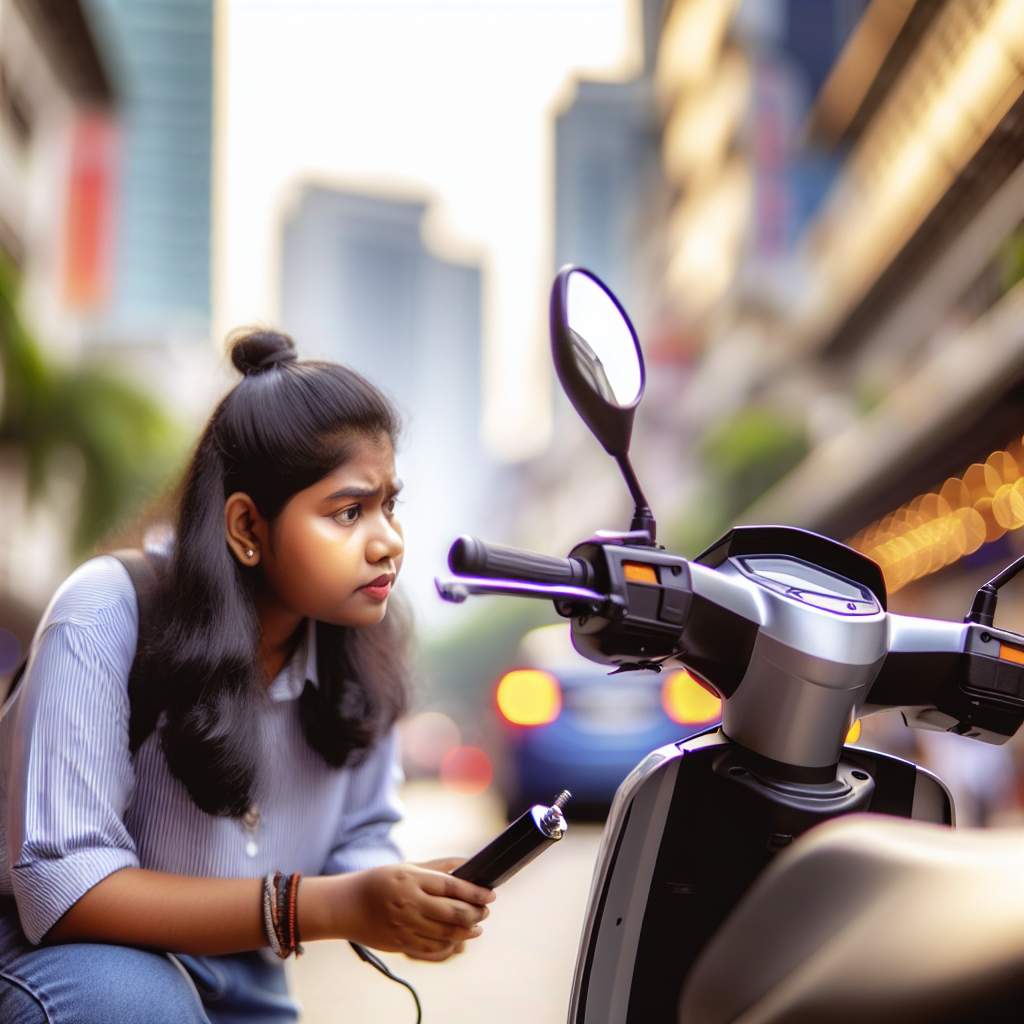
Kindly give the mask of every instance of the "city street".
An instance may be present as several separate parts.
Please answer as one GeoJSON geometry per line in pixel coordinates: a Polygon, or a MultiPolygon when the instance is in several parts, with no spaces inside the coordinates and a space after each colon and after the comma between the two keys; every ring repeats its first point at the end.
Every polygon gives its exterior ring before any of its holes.
{"type": "MultiPolygon", "coordinates": [[[[634,1016],[675,1017],[671,962],[686,965],[761,861],[815,822],[860,809],[891,816],[882,839],[848,862],[842,826],[803,843],[804,856],[886,884],[882,917],[937,939],[934,957],[906,931],[877,930],[919,954],[890,990],[871,962],[900,963],[870,938],[879,900],[849,901],[850,918],[773,979],[765,928],[732,922],[760,948],[731,958],[709,1002],[731,1020],[757,1002],[781,1018],[977,1021],[1024,1017],[1024,888],[972,886],[1005,852],[990,831],[1024,826],[1024,0],[0,0],[0,893],[14,894],[28,939],[221,953],[254,945],[258,910],[307,1024],[415,1024],[464,1024],[565,1024],[603,826],[579,821],[647,754],[720,723],[729,741],[681,761],[655,761],[614,858],[617,883],[600,896],[609,941],[627,952],[586,958],[586,1013],[632,1000],[634,1016]],[[571,788],[568,834],[498,890],[480,936],[444,964],[381,953],[391,977],[339,940],[298,943],[293,887],[236,907],[232,892],[266,867],[341,870],[331,846],[382,817],[392,745],[369,740],[397,719],[405,811],[394,837],[407,863],[470,858],[506,828],[501,789],[550,801],[571,788]],[[924,817],[920,855],[940,869],[943,912],[962,906],[978,930],[936,926],[935,899],[898,817],[924,817]],[[741,989],[730,967],[754,962],[758,991],[741,989]],[[142,870],[109,885],[95,881],[136,861],[142,870]],[[193,879],[167,901],[166,876],[193,879]]],[[[0,1024],[34,1021],[59,995],[78,1017],[92,996],[131,1005],[162,994],[99,954],[41,981],[12,975],[21,932],[0,933],[0,1024]]],[[[249,1020],[257,993],[246,976],[208,1000],[223,1021],[249,1020]]],[[[408,904],[343,882],[332,894],[381,923],[408,904]]],[[[332,895],[306,882],[299,903],[326,911],[332,895]]]]}
{"type": "MultiPolygon", "coordinates": [[[[417,962],[398,955],[383,955],[394,972],[414,984],[423,1005],[423,1022],[451,1024],[501,1024],[528,1019],[532,1024],[562,1024],[565,1020],[577,942],[601,834],[600,826],[572,823],[566,838],[502,887],[480,938],[468,944],[465,953],[443,964],[417,962]]],[[[345,942],[324,942],[309,945],[303,958],[291,965],[293,989],[304,1007],[303,1024],[413,1023],[416,1011],[410,993],[360,961],[345,942]]],[[[504,826],[497,804],[491,797],[457,795],[431,783],[419,782],[406,786],[407,817],[396,834],[410,860],[423,860],[442,855],[472,853],[504,826]]]]}

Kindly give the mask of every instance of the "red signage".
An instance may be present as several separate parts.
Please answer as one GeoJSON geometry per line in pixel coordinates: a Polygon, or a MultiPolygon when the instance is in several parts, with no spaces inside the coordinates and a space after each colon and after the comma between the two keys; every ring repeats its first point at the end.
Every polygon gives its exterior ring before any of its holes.
{"type": "Polygon", "coordinates": [[[116,126],[109,115],[97,111],[81,115],[74,126],[71,145],[66,230],[64,297],[68,305],[77,309],[94,309],[103,305],[109,296],[113,261],[114,221],[114,196],[117,138],[116,126]]]}

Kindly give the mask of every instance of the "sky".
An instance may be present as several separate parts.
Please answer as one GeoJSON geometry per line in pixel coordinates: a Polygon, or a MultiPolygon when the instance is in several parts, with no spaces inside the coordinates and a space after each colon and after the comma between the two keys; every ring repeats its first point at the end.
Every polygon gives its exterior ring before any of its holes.
{"type": "Polygon", "coordinates": [[[484,270],[483,437],[492,456],[513,461],[538,453],[548,441],[552,374],[547,353],[546,301],[552,273],[553,113],[570,101],[576,76],[614,80],[631,77],[639,65],[639,2],[627,0],[219,0],[216,16],[214,295],[215,337],[222,337],[237,324],[275,321],[278,311],[278,249],[282,221],[301,184],[311,181],[383,196],[428,198],[433,203],[424,232],[427,245],[444,258],[478,262],[484,270]]]}

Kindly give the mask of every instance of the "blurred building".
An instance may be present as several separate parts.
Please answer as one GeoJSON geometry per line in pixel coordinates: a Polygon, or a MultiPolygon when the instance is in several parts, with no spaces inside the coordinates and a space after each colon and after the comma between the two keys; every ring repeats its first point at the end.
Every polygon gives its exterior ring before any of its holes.
{"type": "Polygon", "coordinates": [[[763,401],[804,408],[808,456],[746,514],[750,519],[782,519],[848,538],[888,516],[885,526],[855,540],[881,562],[893,591],[949,565],[1004,561],[1012,554],[1024,513],[1011,487],[1024,471],[1019,445],[1024,424],[1024,336],[1020,329],[1019,259],[1024,203],[1024,5],[1016,1],[967,3],[870,4],[818,93],[805,127],[819,146],[843,157],[840,173],[826,201],[800,240],[800,293],[776,323],[776,345],[752,380],[751,393],[763,401]]]}
{"type": "Polygon", "coordinates": [[[698,370],[681,406],[681,422],[705,423],[725,417],[744,402],[772,350],[766,333],[805,290],[804,268],[798,243],[841,167],[842,155],[805,144],[805,124],[815,98],[865,5],[865,0],[767,0],[741,3],[736,0],[675,0],[668,9],[659,45],[656,80],[663,121],[662,161],[673,205],[665,232],[664,291],[687,346],[697,357],[698,370]]]}
{"type": "Polygon", "coordinates": [[[199,429],[217,398],[236,378],[221,358],[220,339],[211,339],[214,74],[214,0],[83,0],[104,50],[117,74],[120,89],[111,202],[112,227],[104,255],[103,287],[83,301],[82,351],[91,360],[113,363],[176,414],[189,429],[199,429]]]}
{"type": "Polygon", "coordinates": [[[113,181],[113,114],[116,96],[115,78],[87,8],[80,1],[58,4],[0,0],[0,248],[19,273],[23,298],[35,325],[60,349],[74,347],[89,295],[102,293],[106,277],[106,261],[112,227],[111,196],[113,181]]]}
{"type": "Polygon", "coordinates": [[[645,77],[626,83],[585,81],[577,82],[573,102],[557,116],[555,126],[555,267],[570,263],[587,266],[604,279],[617,282],[617,292],[628,308],[636,308],[649,292],[643,270],[654,261],[644,258],[645,250],[655,241],[651,226],[657,222],[659,134],[651,80],[645,77]]]}
{"type": "Polygon", "coordinates": [[[106,342],[169,342],[207,340],[211,313],[211,206],[213,94],[213,0],[87,0],[117,66],[123,94],[116,210],[117,232],[114,246],[111,293],[95,330],[106,342]]]}
{"type": "MultiPolygon", "coordinates": [[[[1019,0],[910,0],[904,3],[674,1],[665,22],[658,62],[659,91],[666,113],[663,156],[680,204],[669,225],[665,291],[696,355],[693,378],[679,396],[679,421],[704,455],[698,492],[717,503],[717,530],[736,522],[788,522],[844,539],[880,562],[896,610],[960,619],[980,584],[1024,549],[1024,291],[1024,4],[1019,0]]],[[[960,795],[977,804],[979,820],[1013,797],[1005,747],[986,759],[962,743],[949,757],[949,771],[962,768],[960,795]]],[[[1011,628],[1024,628],[1024,603],[1011,590],[1000,604],[1000,620],[1011,628]]]]}
{"type": "Polygon", "coordinates": [[[184,419],[199,419],[226,381],[209,340],[212,119],[212,0],[68,0],[0,0],[0,247],[12,263],[18,283],[17,311],[40,362],[41,397],[60,387],[65,403],[0,449],[0,516],[6,525],[0,543],[0,592],[15,605],[38,610],[82,551],[83,538],[75,535],[80,513],[96,524],[92,539],[108,527],[104,514],[124,514],[154,482],[171,450],[170,422],[160,419],[159,406],[184,419]],[[34,501],[28,497],[29,476],[44,478],[34,501]]]}
{"type": "Polygon", "coordinates": [[[407,488],[401,517],[409,542],[405,578],[417,591],[415,603],[428,617],[438,604],[431,582],[433,575],[444,570],[447,547],[456,534],[478,529],[495,498],[489,486],[490,466],[480,444],[481,342],[481,272],[479,266],[456,263],[434,254],[423,241],[422,224],[428,208],[424,202],[347,193],[324,187],[303,187],[284,219],[281,264],[281,323],[297,340],[304,357],[321,357],[347,364],[381,387],[396,403],[405,421],[405,434],[398,455],[398,470],[407,488]]]}
{"type": "MultiPolygon", "coordinates": [[[[729,519],[790,522],[846,538],[953,479],[1018,439],[1021,344],[1012,325],[1021,195],[1015,179],[1023,154],[1019,130],[1024,9],[1018,0],[908,3],[676,0],[668,9],[659,49],[656,78],[664,117],[663,163],[677,202],[666,232],[665,294],[696,358],[693,379],[679,397],[679,421],[697,443],[726,435],[755,410],[763,436],[775,429],[788,451],[729,508],[729,519]]],[[[998,488],[1015,483],[1008,463],[973,495],[978,517],[968,517],[963,555],[976,551],[981,520],[985,544],[1013,531],[1008,491],[992,509],[998,488]]],[[[952,483],[935,508],[944,515],[965,507],[952,483]]],[[[890,580],[901,587],[920,574],[906,561],[890,580]]],[[[773,454],[767,441],[759,450],[762,464],[773,454]]],[[[887,537],[861,538],[869,546],[887,537]]]]}
{"type": "Polygon", "coordinates": [[[555,213],[554,262],[556,268],[568,263],[586,266],[613,285],[626,307],[642,320],[652,300],[651,273],[660,258],[660,240],[653,229],[663,213],[659,152],[660,132],[653,86],[654,46],[664,0],[642,0],[641,74],[629,82],[577,80],[571,100],[555,118],[555,213]]]}
{"type": "MultiPolygon", "coordinates": [[[[640,63],[634,78],[624,81],[578,80],[554,123],[555,155],[555,199],[552,273],[569,262],[590,269],[610,285],[628,311],[644,344],[650,341],[658,322],[664,249],[659,226],[665,219],[667,200],[660,163],[661,130],[653,77],[665,0],[637,0],[640,63]]],[[[582,424],[557,386],[554,437],[544,456],[504,470],[504,488],[523,496],[492,523],[493,536],[555,554],[563,554],[586,530],[629,526],[629,495],[615,465],[582,424]]],[[[656,436],[671,441],[669,435],[652,430],[635,446],[648,465],[664,452],[656,436]]],[[[669,384],[674,375],[671,365],[665,366],[660,385],[669,384]]],[[[646,486],[653,486],[655,495],[665,493],[657,480],[650,484],[640,474],[646,486]]],[[[648,359],[665,354],[648,350],[648,359]]]]}
{"type": "MultiPolygon", "coordinates": [[[[75,353],[84,331],[91,297],[102,293],[106,282],[106,253],[109,246],[116,81],[87,8],[75,1],[58,4],[0,0],[0,252],[19,280],[20,306],[31,328],[46,340],[47,349],[59,357],[75,353]]],[[[5,624],[21,637],[65,564],[67,543],[61,543],[57,513],[28,516],[26,459],[22,445],[0,442],[0,587],[5,624]]],[[[13,302],[12,284],[4,273],[5,301],[13,302]]],[[[73,490],[64,489],[53,498],[74,501],[73,490]]]]}

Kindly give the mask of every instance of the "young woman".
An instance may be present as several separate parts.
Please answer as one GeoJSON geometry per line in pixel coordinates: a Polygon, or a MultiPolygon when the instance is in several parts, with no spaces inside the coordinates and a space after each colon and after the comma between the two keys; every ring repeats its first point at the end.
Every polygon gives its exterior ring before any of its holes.
{"type": "Polygon", "coordinates": [[[345,938],[419,959],[445,960],[476,935],[494,894],[446,874],[458,860],[403,864],[388,831],[399,816],[394,724],[406,704],[406,627],[391,595],[403,559],[394,459],[397,417],[379,390],[337,363],[298,361],[289,337],[259,330],[236,339],[230,355],[244,377],[219,404],[206,426],[184,478],[172,548],[159,573],[141,636],[135,590],[123,565],[110,555],[88,560],[59,587],[38,628],[25,678],[0,719],[0,1020],[9,1023],[295,1021],[299,1008],[288,994],[282,959],[316,938],[345,938]],[[128,681],[132,671],[159,701],[160,720],[136,752],[130,748],[128,681]]]}

